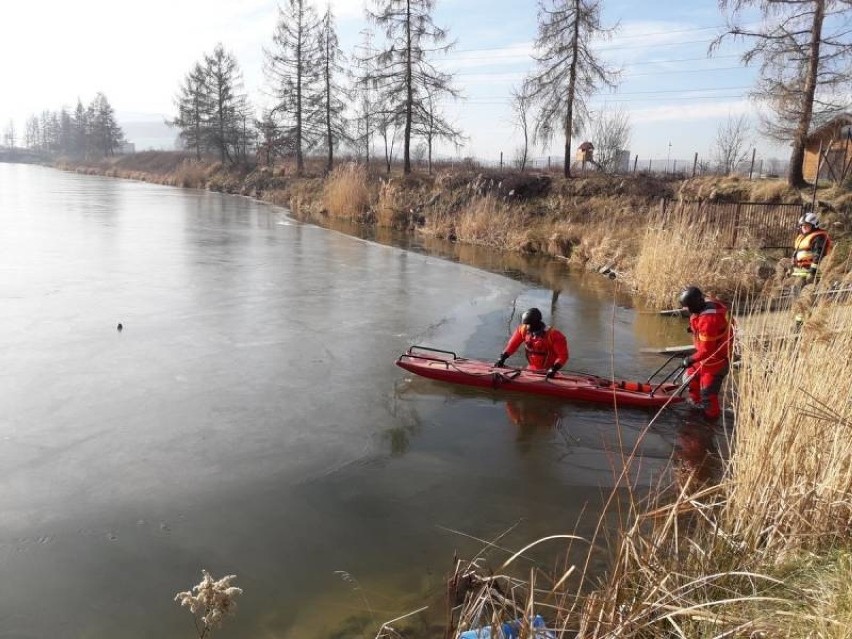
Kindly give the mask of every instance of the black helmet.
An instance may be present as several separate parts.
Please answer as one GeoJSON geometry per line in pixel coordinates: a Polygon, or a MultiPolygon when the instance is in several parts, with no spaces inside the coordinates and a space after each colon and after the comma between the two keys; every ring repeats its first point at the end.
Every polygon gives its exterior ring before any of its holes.
{"type": "Polygon", "coordinates": [[[533,307],[524,312],[521,318],[521,323],[529,326],[533,331],[540,330],[543,326],[542,314],[539,309],[533,307]]]}
{"type": "Polygon", "coordinates": [[[697,286],[688,286],[683,289],[679,296],[679,302],[681,306],[687,308],[692,313],[697,313],[703,310],[706,304],[703,292],[697,286]]]}

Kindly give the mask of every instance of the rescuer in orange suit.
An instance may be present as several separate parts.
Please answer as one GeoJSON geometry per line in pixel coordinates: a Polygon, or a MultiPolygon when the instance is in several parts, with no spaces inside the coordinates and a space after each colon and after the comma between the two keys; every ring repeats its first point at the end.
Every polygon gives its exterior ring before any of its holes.
{"type": "Polygon", "coordinates": [[[520,324],[508,341],[503,351],[494,366],[499,368],[504,366],[506,361],[523,343],[528,363],[527,369],[535,371],[546,371],[546,378],[553,378],[556,374],[567,362],[569,357],[568,344],[565,335],[558,330],[545,324],[540,310],[536,308],[531,308],[523,313],[520,324]]]}
{"type": "Polygon", "coordinates": [[[706,299],[701,290],[694,286],[688,286],[680,293],[679,300],[681,305],[690,312],[689,329],[693,336],[693,344],[696,352],[683,360],[686,376],[691,378],[689,384],[689,394],[693,404],[703,409],[705,417],[709,419],[717,419],[721,412],[718,395],[724,379],[728,372],[733,339],[732,327],[727,307],[718,300],[706,299]]]}

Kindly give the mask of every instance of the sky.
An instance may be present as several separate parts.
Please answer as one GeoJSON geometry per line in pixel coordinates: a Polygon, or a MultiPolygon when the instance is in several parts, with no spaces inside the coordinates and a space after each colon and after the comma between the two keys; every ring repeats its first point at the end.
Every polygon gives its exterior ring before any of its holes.
{"type": "MultiPolygon", "coordinates": [[[[174,148],[174,133],[161,125],[175,114],[174,99],[184,74],[220,41],[238,59],[250,100],[258,109],[269,101],[263,70],[263,48],[270,45],[277,17],[275,0],[152,0],[130,3],[107,0],[42,0],[38,2],[12,0],[3,6],[4,31],[0,43],[0,130],[5,132],[11,120],[20,138],[26,118],[44,110],[73,109],[79,97],[86,105],[98,91],[103,92],[117,111],[119,122],[136,148],[174,148]]],[[[696,151],[703,159],[712,156],[717,129],[730,117],[744,114],[755,122],[756,106],[746,95],[756,79],[756,69],[740,65],[741,43],[726,43],[710,58],[707,47],[726,22],[715,0],[602,0],[604,26],[620,25],[613,39],[595,46],[609,63],[623,70],[619,89],[594,96],[589,103],[593,112],[620,107],[628,113],[631,125],[630,151],[642,163],[650,159],[690,161],[696,151]]],[[[434,58],[441,69],[452,72],[463,99],[443,105],[447,115],[466,135],[465,147],[444,153],[496,161],[502,152],[508,162],[521,142],[512,121],[509,94],[535,66],[531,56],[537,28],[537,3],[533,0],[437,0],[434,22],[447,29],[456,46],[448,54],[434,58]]],[[[363,41],[362,31],[370,27],[364,15],[364,0],[331,0],[341,45],[348,55],[363,41]]],[[[751,141],[759,156],[787,158],[788,150],[761,138],[755,128],[751,141]]],[[[548,147],[531,151],[535,157],[560,156],[561,140],[548,147]]]]}

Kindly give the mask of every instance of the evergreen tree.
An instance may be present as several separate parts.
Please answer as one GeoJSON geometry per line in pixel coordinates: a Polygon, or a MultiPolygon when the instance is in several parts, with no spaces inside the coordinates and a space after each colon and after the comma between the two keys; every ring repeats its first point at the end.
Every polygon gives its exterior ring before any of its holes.
{"type": "Polygon", "coordinates": [[[89,153],[90,126],[89,117],[89,113],[83,105],[79,97],[72,119],[72,128],[73,132],[71,148],[71,155],[76,157],[85,158],[89,153]]]}
{"type": "Polygon", "coordinates": [[[111,156],[122,146],[124,139],[124,135],[116,120],[114,110],[105,95],[99,92],[93,100],[88,110],[90,125],[90,146],[95,153],[101,156],[111,156]]]}

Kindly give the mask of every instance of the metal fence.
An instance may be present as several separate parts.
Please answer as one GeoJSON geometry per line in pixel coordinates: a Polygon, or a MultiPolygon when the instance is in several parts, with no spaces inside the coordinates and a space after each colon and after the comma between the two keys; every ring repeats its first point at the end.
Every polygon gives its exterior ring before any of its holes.
{"type": "Polygon", "coordinates": [[[803,204],[791,204],[740,202],[723,203],[702,201],[682,202],[663,199],[660,205],[663,220],[684,220],[688,223],[705,229],[718,231],[720,246],[729,249],[745,248],[778,249],[792,247],[797,222],[804,210],[803,204]]]}

